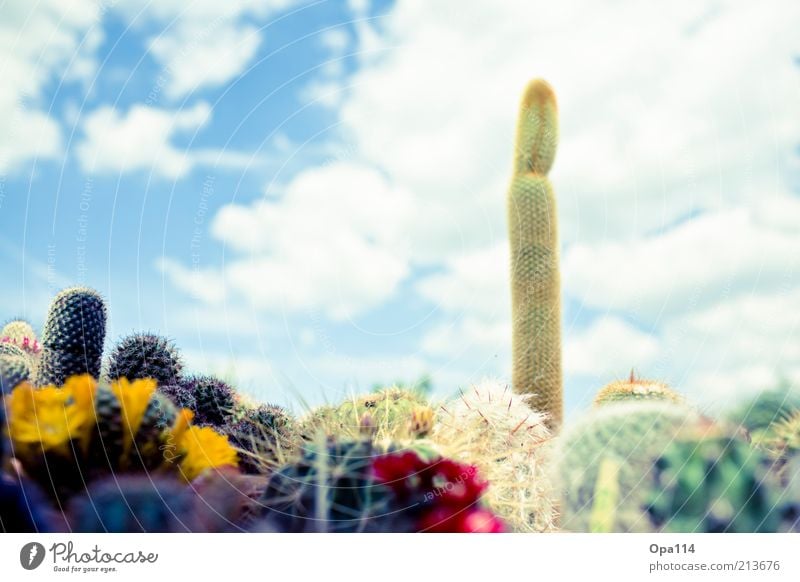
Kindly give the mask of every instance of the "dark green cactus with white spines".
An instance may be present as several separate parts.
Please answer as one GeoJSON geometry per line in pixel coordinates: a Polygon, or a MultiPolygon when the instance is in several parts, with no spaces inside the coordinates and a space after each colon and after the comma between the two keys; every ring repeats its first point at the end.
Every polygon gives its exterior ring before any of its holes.
{"type": "Polygon", "coordinates": [[[260,500],[265,521],[269,528],[282,532],[335,532],[392,531],[391,490],[375,482],[371,469],[373,459],[384,452],[368,441],[340,442],[330,438],[327,442],[308,445],[300,459],[281,468],[270,476],[266,489],[260,500]]]}
{"type": "Polygon", "coordinates": [[[103,348],[106,331],[106,307],[103,298],[94,290],[84,287],[73,287],[60,292],[51,303],[42,336],[42,349],[41,360],[37,374],[37,384],[42,385],[62,385],[70,376],[88,373],[97,379],[100,375],[103,348]]]}
{"type": "Polygon", "coordinates": [[[152,333],[136,333],[123,338],[113,349],[109,360],[108,375],[110,379],[126,378],[130,380],[144,378],[153,378],[161,385],[168,385],[176,383],[181,375],[183,364],[181,356],[171,340],[152,333]]]}
{"type": "Polygon", "coordinates": [[[558,124],[556,100],[552,88],[543,80],[534,80],[526,87],[518,119],[514,171],[507,202],[511,258],[513,385],[515,391],[532,395],[531,407],[548,415],[548,422],[553,428],[561,425],[563,410],[562,372],[560,328],[561,324],[559,257],[556,200],[548,175],[554,160],[558,141],[558,124]]]}
{"type": "Polygon", "coordinates": [[[762,453],[738,437],[718,436],[674,441],[656,462],[652,474],[652,487],[647,506],[648,515],[655,526],[663,531],[702,533],[752,533],[776,531],[782,521],[777,490],[766,482],[762,453]]]}
{"type": "Polygon", "coordinates": [[[649,492],[647,476],[654,462],[683,431],[696,427],[702,420],[689,407],[665,402],[634,401],[607,404],[594,410],[569,428],[560,437],[558,460],[558,477],[562,495],[561,511],[562,517],[561,527],[568,531],[589,531],[592,509],[595,503],[595,490],[601,465],[607,458],[615,461],[619,467],[618,480],[619,502],[613,517],[613,531],[650,531],[651,525],[645,514],[645,505],[649,492]]]}
{"type": "Polygon", "coordinates": [[[168,533],[198,531],[197,509],[191,489],[176,479],[146,475],[126,476],[110,477],[91,484],[84,495],[75,498],[69,503],[68,518],[72,531],[78,533],[139,533],[168,533]]]}

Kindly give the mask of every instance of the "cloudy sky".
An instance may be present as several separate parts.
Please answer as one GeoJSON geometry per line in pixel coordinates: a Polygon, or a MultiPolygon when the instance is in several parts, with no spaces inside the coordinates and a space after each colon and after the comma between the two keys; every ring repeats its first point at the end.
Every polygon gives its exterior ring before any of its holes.
{"type": "Polygon", "coordinates": [[[560,206],[567,408],[581,409],[600,385],[631,372],[667,381],[707,407],[724,406],[733,398],[800,375],[800,3],[674,2],[656,9],[631,0],[567,3],[516,1],[163,0],[145,3],[108,0],[0,0],[0,280],[4,318],[22,315],[41,325],[50,295],[67,284],[91,284],[107,297],[111,308],[110,341],[134,330],[154,330],[175,338],[193,369],[231,375],[253,396],[284,403],[317,402],[384,382],[430,374],[441,395],[486,377],[510,376],[510,327],[505,204],[517,102],[528,78],[548,79],[559,96],[562,138],[552,177],[560,206]]]}

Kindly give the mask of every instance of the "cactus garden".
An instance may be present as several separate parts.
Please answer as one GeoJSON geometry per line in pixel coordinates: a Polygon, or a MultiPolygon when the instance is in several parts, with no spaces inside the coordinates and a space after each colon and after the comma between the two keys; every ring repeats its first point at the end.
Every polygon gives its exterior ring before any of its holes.
{"type": "Polygon", "coordinates": [[[535,79],[523,90],[507,196],[512,351],[508,378],[451,386],[446,394],[431,394],[412,385],[387,384],[308,407],[296,401],[260,402],[241,389],[235,379],[187,364],[180,344],[151,329],[110,338],[108,323],[116,309],[100,292],[85,286],[64,287],[53,296],[40,329],[21,319],[9,319],[0,333],[0,385],[2,389],[0,452],[0,530],[11,532],[415,532],[446,533],[655,532],[800,532],[800,400],[794,395],[764,392],[753,402],[733,402],[725,413],[709,413],[681,391],[642,369],[593,388],[593,404],[568,416],[564,409],[560,249],[556,189],[549,175],[556,161],[560,124],[555,92],[547,82],[535,79]]]}

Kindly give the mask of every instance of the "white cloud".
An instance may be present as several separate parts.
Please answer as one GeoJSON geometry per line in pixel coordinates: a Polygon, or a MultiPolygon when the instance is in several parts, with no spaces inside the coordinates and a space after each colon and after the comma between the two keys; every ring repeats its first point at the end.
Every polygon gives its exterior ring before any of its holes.
{"type": "Polygon", "coordinates": [[[307,102],[312,102],[330,108],[338,107],[342,101],[345,89],[341,82],[334,80],[320,81],[322,80],[313,80],[300,93],[301,100],[307,102]]]}
{"type": "Polygon", "coordinates": [[[197,149],[175,145],[179,136],[193,136],[207,124],[211,117],[211,108],[206,102],[198,102],[192,107],[173,111],[144,105],[135,105],[125,114],[109,106],[103,106],[85,116],[83,120],[83,139],[75,146],[78,160],[85,171],[98,173],[143,171],[174,179],[182,177],[194,167],[199,165],[219,167],[245,168],[259,161],[252,155],[229,150],[197,149]]]}
{"type": "MultiPolygon", "coordinates": [[[[411,212],[408,194],[390,186],[379,173],[342,162],[305,172],[290,183],[281,198],[256,202],[251,205],[230,204],[220,209],[212,225],[212,234],[234,251],[234,258],[226,262],[218,272],[229,290],[242,296],[259,309],[271,311],[321,309],[334,319],[343,319],[364,311],[386,300],[409,272],[405,235],[398,227],[405,222],[404,216],[411,212]]],[[[166,271],[173,281],[186,287],[203,286],[203,281],[184,278],[173,268],[166,271]]]]}
{"type": "Polygon", "coordinates": [[[0,110],[3,114],[0,118],[0,172],[14,171],[24,160],[54,158],[62,153],[61,129],[43,101],[46,84],[53,78],[63,80],[90,75],[92,67],[82,46],[95,49],[103,34],[93,26],[99,13],[97,3],[90,0],[77,0],[68,4],[54,0],[44,0],[37,2],[4,2],[0,22],[0,110]]]}
{"type": "Polygon", "coordinates": [[[350,36],[346,30],[342,28],[332,28],[320,33],[319,40],[323,47],[335,54],[340,54],[346,49],[350,41],[350,36]]]}
{"type": "Polygon", "coordinates": [[[800,201],[787,196],[772,199],[749,208],[741,207],[710,212],[681,224],[662,234],[646,237],[619,237],[612,241],[578,244],[570,248],[562,262],[563,278],[568,294],[597,309],[629,310],[650,323],[668,315],[690,311],[742,292],[769,291],[783,284],[797,284],[800,273],[800,201]]]}
{"type": "Polygon", "coordinates": [[[253,59],[261,43],[264,29],[254,26],[253,21],[264,21],[271,15],[300,4],[305,0],[230,0],[223,2],[212,0],[163,0],[149,3],[144,7],[133,3],[119,3],[115,8],[134,26],[145,27],[149,34],[148,45],[153,57],[162,65],[165,76],[169,80],[165,87],[165,94],[172,99],[184,97],[197,90],[220,86],[231,81],[244,72],[253,59]]]}
{"type": "Polygon", "coordinates": [[[587,328],[577,332],[566,334],[563,358],[564,374],[611,378],[622,378],[633,369],[642,371],[646,374],[660,352],[659,339],[649,334],[641,331],[614,317],[604,317],[595,321],[587,328]]]}

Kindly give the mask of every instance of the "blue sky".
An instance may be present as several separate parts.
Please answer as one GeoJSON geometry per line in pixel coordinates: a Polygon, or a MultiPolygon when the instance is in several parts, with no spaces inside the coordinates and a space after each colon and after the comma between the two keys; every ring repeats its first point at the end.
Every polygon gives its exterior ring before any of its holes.
{"type": "Polygon", "coordinates": [[[510,338],[505,202],[517,101],[528,78],[547,77],[559,95],[562,137],[553,177],[560,206],[567,408],[583,408],[600,386],[631,371],[667,381],[705,406],[720,407],[733,398],[770,386],[783,377],[800,380],[800,264],[800,151],[798,6],[787,0],[766,11],[745,2],[678,2],[655,13],[627,0],[595,5],[477,1],[468,3],[270,0],[126,2],[0,1],[0,106],[10,114],[0,121],[0,248],[5,317],[22,315],[41,325],[49,298],[61,287],[81,282],[105,294],[111,309],[109,343],[134,330],[154,330],[175,338],[192,369],[232,375],[254,397],[290,404],[335,399],[349,391],[429,373],[439,394],[447,394],[487,376],[509,378],[510,338]]]}

